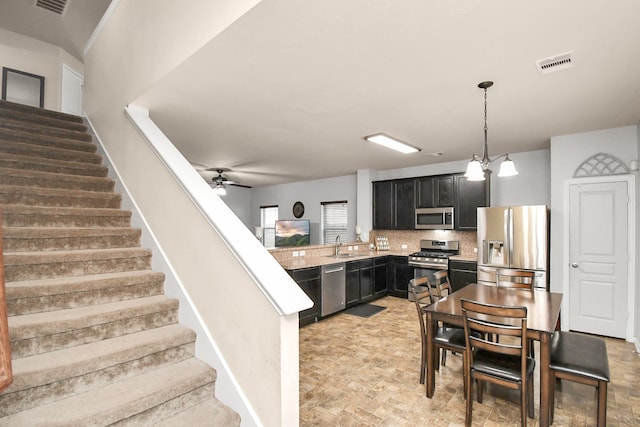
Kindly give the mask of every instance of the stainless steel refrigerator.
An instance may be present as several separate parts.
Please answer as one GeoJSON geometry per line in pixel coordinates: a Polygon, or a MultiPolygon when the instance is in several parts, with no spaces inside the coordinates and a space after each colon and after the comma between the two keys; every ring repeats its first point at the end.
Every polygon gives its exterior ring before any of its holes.
{"type": "Polygon", "coordinates": [[[543,205],[535,206],[514,206],[478,208],[477,222],[478,256],[478,283],[491,284],[495,285],[496,281],[495,273],[498,268],[508,268],[531,271],[535,272],[534,287],[549,290],[549,276],[548,272],[549,260],[549,209],[543,205]]]}

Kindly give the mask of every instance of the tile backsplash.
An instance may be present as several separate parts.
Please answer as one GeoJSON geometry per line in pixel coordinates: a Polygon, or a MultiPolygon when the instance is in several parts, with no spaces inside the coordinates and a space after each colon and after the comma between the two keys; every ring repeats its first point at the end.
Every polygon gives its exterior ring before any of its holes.
{"type": "Polygon", "coordinates": [[[420,240],[426,239],[435,240],[458,240],[460,247],[460,254],[472,258],[476,256],[474,250],[477,246],[477,233],[473,231],[439,230],[371,230],[369,233],[369,242],[374,243],[377,236],[383,236],[388,238],[391,251],[405,251],[414,252],[420,250],[420,240]]]}

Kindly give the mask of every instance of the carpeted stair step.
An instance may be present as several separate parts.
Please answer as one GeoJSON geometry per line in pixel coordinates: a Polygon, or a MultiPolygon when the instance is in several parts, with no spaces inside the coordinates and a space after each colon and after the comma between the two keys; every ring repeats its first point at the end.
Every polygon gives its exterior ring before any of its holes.
{"type": "MultiPolygon", "coordinates": [[[[215,371],[195,358],[170,365],[87,392],[0,419],[0,426],[57,426],[152,425],[186,408],[193,407],[211,397],[215,390],[215,371]]],[[[219,425],[216,420],[210,420],[210,425],[219,425]]]]}
{"type": "Polygon", "coordinates": [[[75,347],[17,359],[13,363],[14,381],[0,397],[0,417],[9,415],[64,398],[66,394],[77,394],[85,392],[97,386],[99,387],[156,369],[165,364],[179,362],[195,355],[195,332],[178,324],[170,325],[90,343],[75,347]]]}
{"type": "Polygon", "coordinates": [[[0,167],[46,172],[85,176],[100,177],[106,177],[108,173],[108,169],[104,166],[99,164],[47,159],[43,158],[35,158],[28,156],[0,152],[0,167]]]}
{"type": "Polygon", "coordinates": [[[50,189],[46,188],[29,187],[9,185],[0,185],[0,204],[16,204],[38,206],[90,208],[119,208],[122,198],[120,194],[113,193],[77,190],[50,189]]]}
{"type": "Polygon", "coordinates": [[[3,246],[5,253],[12,252],[37,251],[70,250],[121,248],[127,248],[139,246],[141,233],[140,229],[134,229],[129,227],[93,228],[65,228],[44,227],[40,228],[22,227],[4,227],[3,232],[3,246]]]}
{"type": "Polygon", "coordinates": [[[201,403],[160,422],[154,424],[154,427],[198,426],[214,425],[212,420],[215,420],[215,425],[220,426],[231,427],[240,426],[241,420],[240,415],[221,402],[215,399],[209,399],[201,403]]]}
{"type": "Polygon", "coordinates": [[[0,426],[159,425],[163,426],[202,425],[240,426],[239,415],[215,399],[215,370],[195,358],[195,333],[178,324],[178,300],[164,296],[164,274],[151,271],[151,252],[140,247],[141,230],[131,229],[131,212],[120,209],[122,196],[115,193],[115,183],[111,179],[83,118],[21,105],[0,101],[0,207],[2,211],[3,255],[10,342],[14,379],[11,385],[0,393],[0,426]]]}
{"type": "Polygon", "coordinates": [[[19,132],[23,132],[41,136],[71,139],[88,142],[92,141],[92,137],[90,133],[48,126],[41,126],[20,120],[4,119],[4,118],[0,120],[0,126],[4,128],[19,132]]]}
{"type": "Polygon", "coordinates": [[[79,123],[84,123],[84,119],[80,116],[70,114],[41,108],[13,102],[2,100],[0,100],[0,108],[16,111],[19,111],[47,118],[54,118],[60,120],[64,120],[79,123]]]}
{"type": "Polygon", "coordinates": [[[26,126],[45,127],[49,127],[61,130],[71,131],[81,133],[86,133],[87,129],[86,125],[84,123],[40,114],[29,111],[3,108],[0,108],[0,122],[12,121],[13,122],[23,122],[26,126]]]}
{"type": "Polygon", "coordinates": [[[114,302],[163,294],[165,274],[147,270],[123,272],[41,280],[10,282],[6,283],[6,292],[8,316],[13,316],[60,310],[85,306],[114,302]]]}
{"type": "Polygon", "coordinates": [[[76,140],[30,133],[24,131],[16,130],[10,126],[5,127],[0,120],[0,140],[4,140],[29,144],[34,145],[39,145],[49,147],[56,147],[71,150],[91,152],[97,152],[97,145],[90,141],[80,141],[76,140]]]}
{"type": "Polygon", "coordinates": [[[77,276],[151,269],[151,252],[142,248],[117,248],[112,249],[65,251],[17,252],[4,254],[5,270],[5,281],[14,282],[26,280],[47,279],[59,277],[73,277],[77,276]]]}
{"type": "Polygon", "coordinates": [[[172,324],[177,322],[178,301],[161,295],[71,309],[9,317],[8,321],[12,355],[13,360],[20,358],[76,346],[172,324]]]}
{"type": "Polygon", "coordinates": [[[117,209],[76,208],[64,207],[46,207],[22,205],[6,205],[2,207],[2,218],[4,227],[120,227],[130,226],[131,222],[131,212],[117,209]]]}
{"type": "Polygon", "coordinates": [[[109,178],[101,177],[83,176],[19,169],[8,168],[0,166],[0,185],[18,185],[30,187],[49,188],[53,188],[71,190],[78,190],[100,192],[113,192],[115,185],[115,181],[109,178]]]}
{"type": "Polygon", "coordinates": [[[101,154],[84,151],[73,150],[62,148],[58,148],[54,146],[45,146],[5,140],[0,140],[0,153],[13,155],[28,156],[34,159],[38,159],[59,160],[73,162],[77,162],[100,165],[103,161],[101,154]]]}

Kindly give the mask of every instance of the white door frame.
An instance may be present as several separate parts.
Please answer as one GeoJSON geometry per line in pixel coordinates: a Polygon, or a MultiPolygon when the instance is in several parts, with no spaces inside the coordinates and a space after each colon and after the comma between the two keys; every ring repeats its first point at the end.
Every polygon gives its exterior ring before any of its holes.
{"type": "Polygon", "coordinates": [[[626,182],[629,200],[627,212],[628,224],[628,242],[627,297],[627,306],[626,341],[634,342],[635,311],[636,243],[636,206],[635,175],[613,175],[607,176],[578,178],[566,180],[564,184],[564,212],[563,225],[564,229],[563,242],[563,295],[561,321],[563,330],[571,329],[569,312],[570,308],[570,300],[569,296],[570,288],[569,278],[570,274],[570,229],[569,216],[570,208],[569,193],[571,185],[616,182],[626,182]]]}

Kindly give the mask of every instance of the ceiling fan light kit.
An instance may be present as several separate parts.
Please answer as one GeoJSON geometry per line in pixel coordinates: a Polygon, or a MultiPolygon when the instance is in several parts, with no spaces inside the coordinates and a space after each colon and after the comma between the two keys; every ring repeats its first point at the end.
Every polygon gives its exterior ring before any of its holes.
{"type": "Polygon", "coordinates": [[[493,85],[493,81],[485,81],[478,84],[478,87],[484,90],[484,141],[482,158],[473,153],[472,158],[468,164],[466,172],[464,176],[470,181],[485,181],[485,171],[489,170],[489,164],[501,158],[505,158],[500,167],[498,177],[505,177],[519,175],[512,160],[511,162],[508,154],[502,154],[492,159],[490,158],[488,153],[487,130],[487,89],[493,85]]]}

